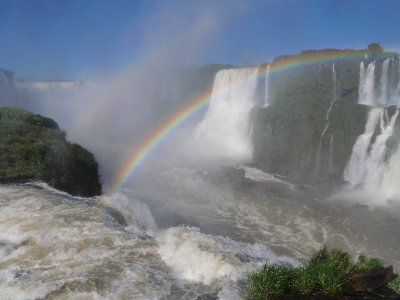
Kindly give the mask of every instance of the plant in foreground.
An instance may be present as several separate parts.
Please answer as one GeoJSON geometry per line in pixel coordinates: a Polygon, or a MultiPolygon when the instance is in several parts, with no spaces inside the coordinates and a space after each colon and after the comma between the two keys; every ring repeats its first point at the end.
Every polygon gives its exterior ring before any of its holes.
{"type": "MultiPolygon", "coordinates": [[[[296,268],[289,265],[275,265],[265,264],[262,269],[249,275],[245,296],[250,299],[258,300],[265,299],[276,299],[283,295],[311,295],[320,293],[332,295],[337,295],[343,293],[346,285],[350,280],[350,274],[373,269],[378,267],[382,267],[382,263],[376,258],[367,259],[361,252],[355,264],[350,260],[350,256],[346,253],[337,249],[329,250],[325,247],[313,255],[305,266],[296,268]]],[[[398,291],[400,288],[400,280],[396,279],[389,286],[393,289],[398,291]]]]}
{"type": "Polygon", "coordinates": [[[396,279],[389,283],[389,287],[398,293],[400,293],[400,277],[397,277],[396,279]]]}

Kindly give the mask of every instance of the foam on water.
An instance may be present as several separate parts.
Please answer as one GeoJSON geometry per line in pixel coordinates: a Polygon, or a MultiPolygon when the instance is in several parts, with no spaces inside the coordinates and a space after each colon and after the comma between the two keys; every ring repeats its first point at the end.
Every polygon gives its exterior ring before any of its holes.
{"type": "Polygon", "coordinates": [[[170,228],[162,232],[157,238],[160,244],[158,251],[160,255],[169,267],[171,267],[177,276],[186,280],[193,282],[199,282],[208,285],[212,283],[216,284],[227,281],[236,281],[248,273],[258,268],[267,260],[271,263],[290,263],[295,265],[299,265],[298,261],[284,257],[278,257],[273,252],[263,245],[259,244],[249,244],[236,242],[228,238],[210,235],[202,233],[198,228],[185,226],[170,228]]]}
{"type": "Polygon", "coordinates": [[[239,242],[227,237],[203,233],[198,228],[187,226],[171,227],[160,231],[155,224],[154,219],[147,205],[121,194],[117,194],[113,197],[93,199],[85,201],[52,190],[30,185],[0,185],[0,299],[30,299],[34,298],[65,299],[119,299],[127,298],[144,299],[159,299],[164,298],[195,299],[200,295],[209,295],[223,299],[240,299],[238,282],[245,278],[248,273],[258,268],[267,260],[273,263],[287,263],[298,265],[298,261],[287,257],[277,255],[264,244],[239,242]],[[122,228],[116,223],[104,222],[105,205],[120,209],[129,226],[122,228]],[[153,234],[156,238],[149,237],[149,233],[153,234]]]}
{"type": "Polygon", "coordinates": [[[154,236],[158,229],[155,221],[147,205],[135,199],[128,199],[124,194],[120,193],[115,193],[112,197],[108,196],[101,196],[101,202],[110,206],[120,212],[124,217],[128,225],[127,230],[139,234],[143,232],[150,236],[154,236]]]}
{"type": "Polygon", "coordinates": [[[294,189],[294,185],[291,183],[278,178],[277,177],[276,175],[269,173],[264,172],[261,170],[256,168],[245,166],[246,167],[242,167],[245,171],[245,177],[251,180],[258,182],[274,182],[281,183],[281,184],[289,186],[292,190],[294,189]]]}
{"type": "MultiPolygon", "coordinates": [[[[169,283],[160,281],[155,284],[147,275],[167,277],[165,268],[159,267],[160,264],[156,254],[155,240],[138,238],[138,234],[127,232],[101,222],[104,211],[104,206],[69,199],[60,194],[27,186],[0,186],[0,296],[6,299],[27,299],[48,297],[69,299],[90,298],[112,299],[117,295],[114,290],[122,284],[131,285],[130,293],[146,298],[158,298],[169,293],[169,283]],[[154,285],[151,292],[142,287],[148,285],[154,285]],[[147,255],[152,258],[144,261],[139,258],[147,255]],[[125,273],[132,276],[120,277],[125,273]]],[[[135,232],[141,232],[139,227],[135,232]]],[[[146,234],[142,231],[141,236],[146,234]]]]}

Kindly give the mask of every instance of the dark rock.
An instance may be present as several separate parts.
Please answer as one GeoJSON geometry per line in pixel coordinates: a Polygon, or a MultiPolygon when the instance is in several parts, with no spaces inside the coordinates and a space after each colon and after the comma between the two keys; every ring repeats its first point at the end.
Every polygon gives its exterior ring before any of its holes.
{"type": "Polygon", "coordinates": [[[376,268],[359,273],[354,273],[350,275],[350,281],[345,288],[349,294],[365,294],[370,293],[386,285],[397,277],[397,274],[393,274],[393,268],[394,267],[390,266],[386,268],[380,267],[381,268],[376,268]]]}
{"type": "Polygon", "coordinates": [[[109,206],[108,205],[105,209],[105,214],[109,215],[111,217],[120,225],[124,227],[128,225],[122,213],[115,209],[109,206]]]}

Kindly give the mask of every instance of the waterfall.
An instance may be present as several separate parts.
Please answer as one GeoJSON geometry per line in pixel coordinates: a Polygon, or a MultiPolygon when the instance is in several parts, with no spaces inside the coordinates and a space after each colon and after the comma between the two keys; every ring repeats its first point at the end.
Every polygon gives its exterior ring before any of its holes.
{"type": "Polygon", "coordinates": [[[332,174],[333,170],[333,148],[334,134],[332,134],[330,139],[329,148],[329,170],[332,174]]]}
{"type": "Polygon", "coordinates": [[[398,82],[396,87],[393,93],[393,97],[392,102],[393,103],[399,107],[400,107],[400,56],[397,57],[397,62],[398,72],[397,74],[398,78],[398,82]]]}
{"type": "Polygon", "coordinates": [[[353,185],[356,185],[362,183],[365,177],[366,170],[365,169],[365,162],[368,156],[368,151],[370,144],[370,142],[380,117],[381,109],[377,108],[371,108],[368,115],[367,121],[365,127],[364,133],[359,136],[356,141],[353,147],[351,157],[344,171],[344,180],[349,182],[353,185]]]}
{"type": "Polygon", "coordinates": [[[270,65],[268,65],[266,70],[265,79],[265,88],[264,103],[263,107],[267,107],[270,103],[269,94],[269,79],[270,65]]]}
{"type": "Polygon", "coordinates": [[[198,145],[212,157],[235,160],[246,160],[251,159],[253,150],[251,135],[252,129],[250,112],[256,103],[255,94],[257,82],[258,67],[244,68],[222,70],[217,73],[213,84],[211,100],[207,111],[203,119],[195,129],[194,138],[198,145]]]}
{"type": "Polygon", "coordinates": [[[383,118],[383,114],[386,113],[386,109],[381,109],[381,133],[377,137],[365,162],[366,178],[365,176],[364,184],[367,189],[375,190],[380,186],[384,172],[386,167],[384,163],[384,158],[386,151],[386,143],[393,133],[396,120],[400,110],[396,110],[395,114],[391,117],[390,121],[385,123],[385,119],[383,118]]]}
{"type": "Polygon", "coordinates": [[[95,86],[95,82],[81,81],[16,81],[15,83],[17,89],[22,90],[28,93],[33,96],[38,96],[41,98],[58,95],[65,95],[69,94],[80,93],[90,88],[95,86]]]}
{"type": "Polygon", "coordinates": [[[338,91],[337,90],[337,74],[335,68],[335,64],[332,64],[332,80],[334,84],[333,85],[333,90],[332,101],[330,102],[335,102],[336,100],[338,91]]]}
{"type": "Polygon", "coordinates": [[[388,82],[388,74],[389,64],[391,60],[391,58],[389,58],[385,60],[382,65],[382,72],[380,81],[381,87],[381,92],[379,100],[379,104],[382,106],[384,106],[388,104],[388,89],[389,91],[388,82]]]}
{"type": "Polygon", "coordinates": [[[400,80],[398,83],[394,84],[394,81],[397,81],[394,74],[389,74],[389,70],[392,66],[394,68],[398,64],[394,64],[394,58],[390,57],[383,61],[382,66],[382,71],[379,82],[380,90],[375,92],[375,69],[376,63],[375,61],[370,63],[366,69],[364,62],[360,63],[359,97],[358,102],[360,104],[372,106],[381,106],[381,107],[393,105],[399,105],[400,80]]]}
{"type": "Polygon", "coordinates": [[[338,90],[337,85],[337,75],[335,69],[335,64],[332,64],[332,76],[333,86],[332,99],[331,101],[325,117],[326,124],[321,134],[319,146],[317,151],[316,164],[315,170],[318,172],[320,171],[320,167],[321,161],[320,163],[323,138],[330,124],[329,119],[330,113],[337,99],[337,94],[338,90]]]}
{"type": "Polygon", "coordinates": [[[386,166],[385,172],[383,174],[381,189],[385,198],[387,199],[400,198],[400,187],[399,183],[400,173],[400,145],[398,145],[398,149],[390,158],[386,166]]]}
{"type": "Polygon", "coordinates": [[[394,58],[388,58],[382,62],[382,72],[379,79],[379,90],[375,91],[374,73],[375,69],[375,62],[371,62],[366,69],[363,61],[360,66],[359,99],[359,103],[371,106],[367,119],[364,132],[358,137],[356,142],[353,147],[351,157],[344,171],[344,179],[353,185],[362,184],[363,190],[372,195],[376,192],[386,198],[396,197],[400,197],[400,189],[397,182],[398,176],[400,173],[400,152],[399,148],[389,159],[385,158],[388,152],[387,145],[388,140],[392,137],[399,113],[398,108],[389,118],[388,111],[388,106],[399,103],[400,97],[399,93],[400,81],[400,76],[393,71],[399,67],[394,58]]]}
{"type": "Polygon", "coordinates": [[[359,95],[359,99],[357,103],[372,106],[376,105],[375,104],[375,95],[374,91],[375,81],[375,62],[371,62],[365,70],[365,67],[364,62],[361,62],[360,67],[360,72],[359,95]]]}

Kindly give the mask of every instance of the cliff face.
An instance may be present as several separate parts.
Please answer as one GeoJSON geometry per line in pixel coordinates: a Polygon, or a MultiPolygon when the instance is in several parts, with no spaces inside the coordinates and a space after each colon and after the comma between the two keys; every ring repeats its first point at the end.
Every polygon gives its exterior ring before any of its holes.
{"type": "MultiPolygon", "coordinates": [[[[376,53],[366,50],[340,50],[329,49],[317,51],[304,51],[298,55],[278,57],[270,66],[271,70],[279,70],[270,74],[270,92],[271,104],[267,107],[257,109],[254,113],[254,129],[253,133],[254,153],[254,161],[261,168],[267,171],[287,175],[300,182],[311,182],[315,183],[342,179],[344,169],[351,156],[353,146],[359,136],[364,130],[369,107],[358,103],[360,68],[361,61],[368,62],[375,61],[377,66],[376,73],[378,79],[382,70],[382,62],[389,57],[397,57],[398,54],[381,52],[376,53]],[[279,66],[285,64],[298,65],[281,71],[279,66]],[[302,64],[305,60],[309,63],[302,64]]],[[[379,88],[379,79],[375,85],[379,88]]]]}
{"type": "Polygon", "coordinates": [[[98,166],[92,154],[77,144],[70,144],[65,139],[65,132],[61,131],[55,121],[20,109],[0,107],[0,182],[12,182],[29,179],[37,179],[45,181],[55,188],[65,191],[73,195],[86,196],[94,196],[101,194],[101,185],[99,181],[98,166]]]}

